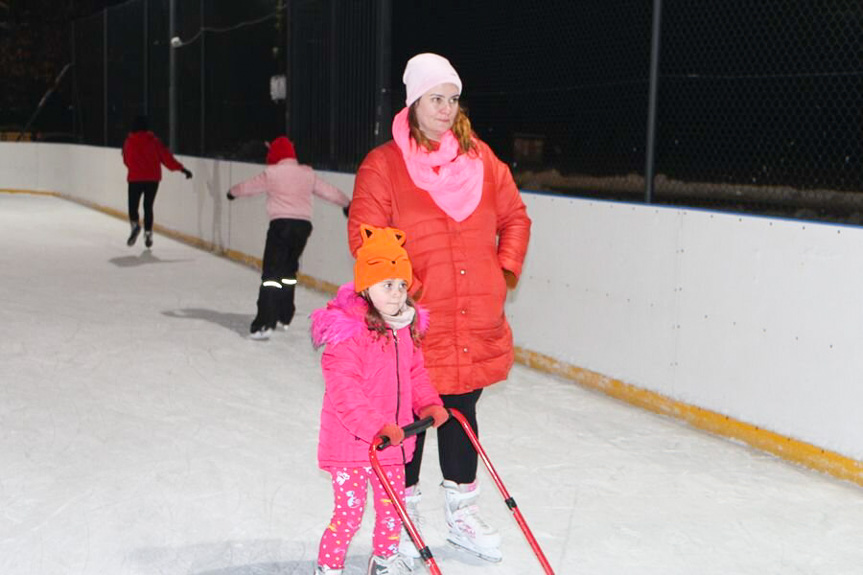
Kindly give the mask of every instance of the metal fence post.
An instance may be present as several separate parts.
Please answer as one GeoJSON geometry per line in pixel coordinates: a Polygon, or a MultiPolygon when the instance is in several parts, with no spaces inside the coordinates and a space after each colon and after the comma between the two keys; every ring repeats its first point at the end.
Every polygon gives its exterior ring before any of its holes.
{"type": "Polygon", "coordinates": [[[148,116],[149,112],[149,57],[148,50],[149,46],[148,27],[149,23],[148,10],[148,0],[143,0],[143,83],[143,114],[148,116]]]}
{"type": "Polygon", "coordinates": [[[172,152],[177,153],[177,98],[176,75],[176,50],[172,45],[172,40],[176,35],[176,0],[169,0],[169,35],[168,39],[169,61],[169,147],[172,152]]]}
{"type": "Polygon", "coordinates": [[[108,146],[108,112],[109,108],[108,97],[108,11],[107,7],[103,12],[103,145],[108,146]]]}
{"type": "Polygon", "coordinates": [[[657,99],[659,76],[660,40],[662,0],[654,0],[651,46],[650,78],[649,91],[648,118],[646,150],[645,181],[645,203],[652,203],[654,190],[656,122],[657,99]]]}
{"type": "Polygon", "coordinates": [[[205,142],[206,94],[205,83],[206,77],[205,66],[206,50],[206,34],[204,31],[206,26],[205,15],[205,4],[204,0],[200,0],[200,27],[201,29],[200,56],[200,125],[199,136],[200,140],[199,145],[200,155],[205,156],[205,142]]]}
{"type": "Polygon", "coordinates": [[[336,0],[330,0],[329,39],[329,52],[330,76],[329,99],[329,155],[328,160],[330,169],[335,169],[337,164],[336,142],[338,137],[337,130],[337,108],[338,74],[339,70],[337,46],[338,38],[337,27],[338,15],[337,4],[336,0]]]}
{"type": "Polygon", "coordinates": [[[392,54],[391,26],[392,20],[392,6],[390,0],[381,0],[377,3],[378,13],[378,27],[377,34],[375,112],[374,139],[375,145],[380,145],[390,138],[390,133],[388,129],[387,117],[391,110],[391,98],[390,73],[392,54]]]}

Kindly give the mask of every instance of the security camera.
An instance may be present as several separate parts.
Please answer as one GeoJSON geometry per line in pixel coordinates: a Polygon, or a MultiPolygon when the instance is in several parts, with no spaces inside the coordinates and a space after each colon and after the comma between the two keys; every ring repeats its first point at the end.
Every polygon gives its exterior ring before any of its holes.
{"type": "Polygon", "coordinates": [[[183,43],[179,37],[175,36],[171,38],[170,43],[171,47],[176,48],[177,48],[183,45],[183,43]]]}

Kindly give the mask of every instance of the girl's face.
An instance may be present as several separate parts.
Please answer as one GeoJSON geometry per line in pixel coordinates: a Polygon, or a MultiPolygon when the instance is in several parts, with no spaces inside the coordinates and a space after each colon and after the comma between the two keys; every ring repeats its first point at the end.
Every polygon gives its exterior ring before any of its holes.
{"type": "Polygon", "coordinates": [[[376,309],[383,314],[393,316],[397,315],[403,308],[407,299],[408,289],[408,285],[405,280],[397,278],[387,279],[372,285],[368,289],[369,298],[376,309]]]}
{"type": "Polygon", "coordinates": [[[420,129],[426,137],[434,141],[440,141],[444,133],[452,128],[459,108],[459,92],[457,86],[449,83],[436,85],[420,97],[416,104],[415,109],[416,118],[420,129]]]}

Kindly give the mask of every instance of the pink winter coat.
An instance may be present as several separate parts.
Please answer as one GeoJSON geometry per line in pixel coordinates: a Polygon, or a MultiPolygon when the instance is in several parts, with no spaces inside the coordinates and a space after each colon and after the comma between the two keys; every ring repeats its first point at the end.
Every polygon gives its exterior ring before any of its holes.
{"type": "MultiPolygon", "coordinates": [[[[327,306],[312,313],[312,339],[315,346],[326,345],[321,361],[326,386],[321,414],[318,453],[318,463],[321,468],[336,466],[369,466],[368,447],[385,424],[394,423],[404,426],[412,422],[415,414],[430,405],[442,405],[442,401],[430,383],[421,351],[412,341],[409,326],[377,339],[364,320],[369,305],[356,293],[352,282],[340,287],[336,296],[327,306]]],[[[401,448],[387,448],[378,453],[381,464],[403,464],[411,460],[415,444],[415,437],[406,438],[401,448]]],[[[428,313],[421,308],[417,308],[419,330],[426,331],[429,322],[428,313]]]]}
{"type": "Polygon", "coordinates": [[[269,219],[294,219],[312,221],[312,194],[332,203],[345,208],[350,202],[349,198],[339,189],[318,177],[312,167],[300,164],[293,158],[287,158],[267,167],[263,172],[248,180],[237,184],[230,188],[231,194],[236,197],[249,196],[267,192],[266,207],[269,219]]]}

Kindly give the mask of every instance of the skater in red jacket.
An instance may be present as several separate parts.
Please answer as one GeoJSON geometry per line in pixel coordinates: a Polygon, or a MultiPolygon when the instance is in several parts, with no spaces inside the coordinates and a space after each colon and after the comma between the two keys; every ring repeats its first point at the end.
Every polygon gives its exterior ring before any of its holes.
{"type": "Polygon", "coordinates": [[[131,232],[127,242],[127,246],[133,246],[141,230],[139,219],[139,206],[142,195],[144,198],[144,220],[145,244],[147,248],[152,247],[153,207],[155,198],[161,178],[161,164],[172,171],[181,171],[187,179],[192,178],[192,173],[179,162],[153,132],[149,131],[147,116],[142,115],[135,118],[132,128],[124,143],[122,152],[124,163],[128,169],[128,211],[131,228],[131,232]]]}

